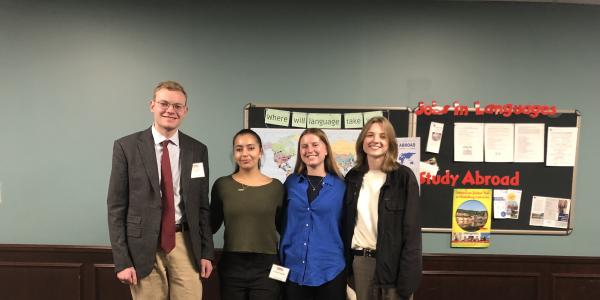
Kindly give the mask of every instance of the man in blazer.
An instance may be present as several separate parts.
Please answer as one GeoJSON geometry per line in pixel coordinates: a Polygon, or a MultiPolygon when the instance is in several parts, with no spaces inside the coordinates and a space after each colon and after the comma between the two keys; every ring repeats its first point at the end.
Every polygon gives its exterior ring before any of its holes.
{"type": "Polygon", "coordinates": [[[133,299],[201,299],[202,291],[201,277],[206,278],[210,276],[214,254],[212,235],[209,217],[208,186],[208,155],[206,145],[182,133],[178,129],[188,110],[186,92],[178,82],[167,81],[159,83],[150,102],[150,110],[153,114],[154,120],[152,127],[114,141],[111,174],[107,199],[109,231],[117,277],[122,283],[129,284],[133,299]]]}

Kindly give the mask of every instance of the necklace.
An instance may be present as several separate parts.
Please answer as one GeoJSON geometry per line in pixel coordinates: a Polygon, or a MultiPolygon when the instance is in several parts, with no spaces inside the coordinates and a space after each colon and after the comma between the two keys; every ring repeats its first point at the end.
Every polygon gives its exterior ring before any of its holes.
{"type": "Polygon", "coordinates": [[[321,179],[317,185],[316,186],[312,184],[311,180],[309,179],[311,178],[308,178],[308,182],[311,187],[313,192],[315,192],[318,186],[319,187],[321,185],[325,177],[321,177],[321,179]]]}
{"type": "Polygon", "coordinates": [[[245,189],[249,186],[242,184],[244,183],[239,183],[241,184],[241,188],[238,188],[237,191],[241,192],[245,191],[245,189]]]}

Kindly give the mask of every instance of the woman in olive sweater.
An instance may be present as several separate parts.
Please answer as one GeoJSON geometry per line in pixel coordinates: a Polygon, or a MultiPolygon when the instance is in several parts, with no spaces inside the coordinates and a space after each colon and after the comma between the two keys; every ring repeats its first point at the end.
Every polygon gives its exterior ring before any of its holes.
{"type": "Polygon", "coordinates": [[[217,179],[213,185],[211,195],[211,221],[213,233],[217,232],[224,222],[225,227],[223,252],[218,269],[221,287],[221,298],[225,300],[250,299],[263,300],[274,300],[279,298],[281,288],[279,282],[269,278],[270,269],[274,263],[278,263],[277,248],[279,241],[278,229],[280,225],[282,202],[285,196],[285,191],[281,182],[265,175],[260,172],[260,160],[263,154],[261,139],[255,132],[249,129],[243,129],[234,136],[233,143],[233,156],[236,163],[236,169],[233,174],[217,179]]]}

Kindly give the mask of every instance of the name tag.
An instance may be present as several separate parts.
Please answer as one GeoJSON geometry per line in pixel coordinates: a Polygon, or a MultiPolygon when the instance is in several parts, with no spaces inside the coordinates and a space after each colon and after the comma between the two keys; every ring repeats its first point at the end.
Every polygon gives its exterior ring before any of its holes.
{"type": "Polygon", "coordinates": [[[278,264],[273,264],[269,275],[269,278],[280,281],[285,282],[286,282],[288,274],[289,274],[289,268],[286,268],[282,266],[276,265],[278,264]]]}
{"type": "Polygon", "coordinates": [[[193,163],[192,168],[191,174],[191,178],[198,178],[205,177],[204,167],[203,166],[203,162],[199,162],[197,163],[193,163]]]}

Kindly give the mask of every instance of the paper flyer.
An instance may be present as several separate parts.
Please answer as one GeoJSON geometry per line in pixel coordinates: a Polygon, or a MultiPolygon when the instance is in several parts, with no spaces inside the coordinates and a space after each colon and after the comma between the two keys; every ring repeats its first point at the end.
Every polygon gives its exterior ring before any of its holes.
{"type": "Polygon", "coordinates": [[[576,127],[548,127],[546,162],[546,166],[574,166],[575,164],[577,148],[578,128],[576,127]]]}
{"type": "MultiPolygon", "coordinates": [[[[432,176],[438,175],[437,174],[439,170],[439,167],[435,158],[436,157],[433,157],[419,163],[419,166],[420,174],[432,176]]],[[[416,177],[419,178],[421,177],[416,177]]]]}
{"type": "Polygon", "coordinates": [[[539,226],[561,228],[567,228],[568,226],[571,200],[569,199],[538,196],[533,196],[530,218],[530,226],[539,226]]]}
{"type": "Polygon", "coordinates": [[[464,162],[483,162],[484,156],[484,123],[454,123],[454,160],[464,162]]]}
{"type": "Polygon", "coordinates": [[[517,162],[533,163],[538,162],[544,162],[544,137],[545,123],[535,123],[533,124],[525,123],[515,124],[514,149],[514,161],[517,162]]]}
{"type": "Polygon", "coordinates": [[[521,190],[503,189],[494,189],[493,194],[494,219],[518,219],[519,215],[520,203],[522,191],[521,190]]]}
{"type": "Polygon", "coordinates": [[[398,156],[397,160],[399,163],[408,167],[412,170],[416,178],[419,179],[420,177],[420,137],[408,138],[410,137],[405,137],[401,138],[396,138],[398,146],[398,156]]]}
{"type": "Polygon", "coordinates": [[[489,247],[490,242],[491,224],[492,189],[454,189],[452,221],[452,234],[451,247],[482,248],[489,247]]]}
{"type": "Polygon", "coordinates": [[[432,122],[431,121],[429,132],[428,139],[426,147],[426,151],[432,153],[439,153],[439,151],[441,143],[443,133],[444,123],[432,122]]]}
{"type": "Polygon", "coordinates": [[[484,154],[485,162],[514,162],[514,124],[494,123],[484,123],[484,154]]]}

